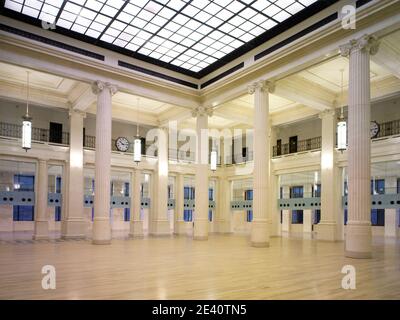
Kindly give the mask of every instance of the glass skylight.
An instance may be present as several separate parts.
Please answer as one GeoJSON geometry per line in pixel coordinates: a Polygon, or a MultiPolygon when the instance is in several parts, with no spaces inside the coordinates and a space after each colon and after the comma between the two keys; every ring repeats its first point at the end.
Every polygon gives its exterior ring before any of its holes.
{"type": "Polygon", "coordinates": [[[105,42],[195,72],[198,72],[222,58],[231,52],[312,4],[317,0],[5,0],[5,7],[31,17],[50,23],[54,23],[58,26],[105,42]]]}

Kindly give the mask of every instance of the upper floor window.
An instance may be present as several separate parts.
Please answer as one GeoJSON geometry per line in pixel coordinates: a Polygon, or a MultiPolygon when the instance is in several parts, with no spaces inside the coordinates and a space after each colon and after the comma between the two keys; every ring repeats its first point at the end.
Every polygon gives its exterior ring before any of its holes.
{"type": "Polygon", "coordinates": [[[295,186],[290,188],[290,198],[303,198],[303,186],[295,186]]]}

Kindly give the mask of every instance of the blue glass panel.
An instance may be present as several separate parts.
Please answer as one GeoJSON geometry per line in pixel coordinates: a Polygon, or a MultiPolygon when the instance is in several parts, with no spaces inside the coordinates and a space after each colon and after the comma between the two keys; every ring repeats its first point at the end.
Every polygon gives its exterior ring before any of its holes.
{"type": "Polygon", "coordinates": [[[292,224],[302,224],[303,222],[303,210],[292,210],[292,224]]]}
{"type": "Polygon", "coordinates": [[[34,206],[25,206],[19,205],[21,206],[13,206],[13,220],[16,221],[34,221],[34,206]]]}
{"type": "Polygon", "coordinates": [[[56,206],[55,209],[55,221],[61,221],[61,208],[60,206],[56,206]]]}

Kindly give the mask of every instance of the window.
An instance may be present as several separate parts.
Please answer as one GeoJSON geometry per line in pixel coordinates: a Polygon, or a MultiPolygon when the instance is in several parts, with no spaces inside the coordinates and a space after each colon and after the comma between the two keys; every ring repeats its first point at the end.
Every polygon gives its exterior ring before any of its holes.
{"type": "MultiPolygon", "coordinates": [[[[124,221],[130,221],[130,208],[124,208],[124,221]]],[[[129,195],[129,182],[125,182],[124,195],[126,197],[130,196],[129,195]]]]}
{"type": "Polygon", "coordinates": [[[371,180],[371,194],[385,194],[385,180],[383,179],[376,179],[375,182],[375,184],[373,180],[371,180]]]}
{"type": "Polygon", "coordinates": [[[348,211],[346,208],[344,211],[344,225],[347,225],[348,215],[348,211]]]}
{"type": "MultiPolygon", "coordinates": [[[[245,200],[253,200],[253,190],[246,190],[245,193],[245,200]]],[[[247,217],[246,221],[248,222],[252,222],[253,218],[253,211],[251,210],[247,210],[247,217]]]]}
{"type": "Polygon", "coordinates": [[[290,188],[290,198],[303,198],[303,186],[295,186],[290,188]]]}
{"type": "Polygon", "coordinates": [[[400,194],[400,178],[398,178],[397,181],[397,193],[400,194]]]}
{"type": "Polygon", "coordinates": [[[312,223],[316,224],[320,223],[321,217],[321,211],[322,210],[318,209],[314,211],[315,215],[314,213],[314,222],[312,223]]]}
{"type": "MultiPolygon", "coordinates": [[[[184,187],[184,199],[187,200],[191,200],[195,199],[195,188],[193,187],[184,187]]],[[[193,221],[193,210],[191,209],[185,209],[184,212],[184,221],[188,222],[193,221]]]]}
{"type": "Polygon", "coordinates": [[[292,224],[303,224],[303,210],[292,210],[292,224]]]}
{"type": "MultiPolygon", "coordinates": [[[[61,221],[61,206],[56,206],[55,209],[55,221],[61,221]]],[[[56,193],[61,193],[61,177],[56,177],[56,193]]]]}
{"type": "MultiPolygon", "coordinates": [[[[34,221],[34,206],[18,205],[13,205],[13,221],[34,221]]],[[[34,181],[35,177],[30,175],[14,175],[14,181],[15,191],[19,191],[32,192],[34,191],[34,181]]]]}
{"type": "Polygon", "coordinates": [[[371,225],[374,226],[384,226],[385,224],[385,210],[383,209],[372,209],[371,212],[371,225]]]}
{"type": "Polygon", "coordinates": [[[321,197],[321,184],[316,184],[314,187],[314,197],[321,197]]]}

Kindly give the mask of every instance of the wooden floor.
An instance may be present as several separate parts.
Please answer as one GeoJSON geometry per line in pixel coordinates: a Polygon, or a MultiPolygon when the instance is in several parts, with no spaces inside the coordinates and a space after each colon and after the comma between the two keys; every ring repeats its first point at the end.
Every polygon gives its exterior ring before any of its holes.
{"type": "Polygon", "coordinates": [[[377,239],[374,244],[374,258],[369,260],[354,260],[343,257],[343,243],[318,242],[314,240],[279,238],[272,238],[270,248],[253,248],[248,245],[248,238],[244,236],[233,236],[213,235],[207,242],[195,241],[185,237],[165,238],[147,238],[139,240],[114,240],[111,246],[94,246],[88,241],[0,241],[0,299],[7,299],[385,299],[400,299],[400,241],[377,239]],[[342,267],[348,264],[355,265],[357,273],[357,290],[345,290],[341,288],[342,267]],[[57,290],[42,290],[41,285],[42,276],[41,269],[45,265],[55,265],[57,274],[57,290]]]}

